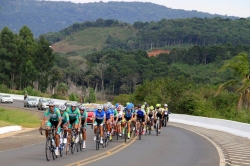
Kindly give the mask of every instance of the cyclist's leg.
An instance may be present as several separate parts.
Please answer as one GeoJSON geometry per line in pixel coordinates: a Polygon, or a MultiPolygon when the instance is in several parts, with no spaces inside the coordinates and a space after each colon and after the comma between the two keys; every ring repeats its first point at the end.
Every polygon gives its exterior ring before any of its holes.
{"type": "Polygon", "coordinates": [[[159,120],[160,120],[159,123],[159,132],[161,130],[162,124],[162,114],[158,114],[159,120]]]}
{"type": "Polygon", "coordinates": [[[48,136],[48,131],[47,130],[49,130],[52,126],[52,125],[50,121],[49,119],[47,123],[46,124],[46,128],[45,126],[46,129],[45,133],[46,139],[48,136]]]}
{"type": "Polygon", "coordinates": [[[127,121],[128,131],[127,129],[128,134],[127,132],[128,136],[128,140],[130,137],[130,129],[131,131],[130,126],[131,121],[129,121],[131,120],[127,121]]]}
{"type": "Polygon", "coordinates": [[[110,119],[107,119],[106,122],[107,132],[108,136],[110,132],[110,119]]]}
{"type": "Polygon", "coordinates": [[[73,122],[75,122],[70,120],[70,123],[68,129],[68,135],[67,142],[70,143],[71,133],[73,125],[73,122]]]}

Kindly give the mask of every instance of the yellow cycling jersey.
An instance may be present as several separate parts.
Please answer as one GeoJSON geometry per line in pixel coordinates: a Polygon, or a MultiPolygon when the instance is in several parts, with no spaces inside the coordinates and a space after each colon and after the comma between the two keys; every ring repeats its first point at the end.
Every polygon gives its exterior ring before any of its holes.
{"type": "Polygon", "coordinates": [[[168,111],[168,108],[162,108],[162,111],[168,111]]]}

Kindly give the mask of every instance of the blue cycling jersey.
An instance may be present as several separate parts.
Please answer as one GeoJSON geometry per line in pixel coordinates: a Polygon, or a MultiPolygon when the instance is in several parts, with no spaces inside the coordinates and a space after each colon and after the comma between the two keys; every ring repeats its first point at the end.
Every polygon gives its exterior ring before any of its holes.
{"type": "Polygon", "coordinates": [[[137,110],[136,112],[137,116],[142,117],[145,115],[145,111],[143,110],[137,110]]]}
{"type": "MultiPolygon", "coordinates": [[[[111,109],[109,109],[105,112],[106,116],[106,120],[110,119],[110,118],[113,114],[111,109]]],[[[103,109],[103,111],[104,111],[104,110],[103,109]]]]}
{"type": "Polygon", "coordinates": [[[125,112],[125,115],[123,115],[127,118],[133,117],[131,116],[133,115],[131,109],[129,113],[127,109],[125,112]]]}
{"type": "Polygon", "coordinates": [[[106,115],[105,114],[104,110],[103,109],[100,113],[98,110],[95,110],[94,114],[96,119],[99,120],[103,120],[106,115]]]}

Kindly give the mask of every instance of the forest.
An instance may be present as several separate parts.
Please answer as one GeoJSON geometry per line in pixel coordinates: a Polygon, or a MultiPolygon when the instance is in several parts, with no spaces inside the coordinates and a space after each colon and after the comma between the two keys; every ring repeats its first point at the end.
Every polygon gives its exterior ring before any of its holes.
{"type": "Polygon", "coordinates": [[[164,18],[166,19],[187,18],[195,17],[202,18],[209,18],[219,16],[225,18],[237,19],[239,17],[229,16],[223,16],[201,12],[193,10],[191,11],[182,10],[178,9],[174,9],[152,3],[134,2],[113,2],[113,1],[106,3],[101,1],[93,3],[73,3],[68,1],[62,2],[57,1],[35,0],[1,0],[0,3],[0,29],[2,29],[6,26],[16,33],[25,25],[29,27],[33,33],[35,37],[51,32],[56,32],[61,30],[77,22],[94,21],[100,18],[107,19],[113,19],[132,24],[137,21],[148,22],[154,21],[158,21],[164,18]]]}
{"type": "MultiPolygon", "coordinates": [[[[1,60],[0,71],[0,91],[15,90],[23,91],[29,89],[29,94],[38,95],[49,94],[54,98],[69,99],[78,100],[84,93],[87,101],[95,100],[94,93],[98,101],[109,101],[125,103],[129,101],[136,103],[147,102],[151,105],[158,103],[168,103],[173,112],[186,114],[229,119],[249,123],[250,115],[248,110],[250,109],[248,93],[249,82],[249,56],[250,46],[247,40],[242,40],[238,43],[223,39],[221,43],[216,41],[211,44],[193,43],[189,43],[188,47],[174,47],[170,50],[170,54],[161,54],[157,56],[149,57],[146,49],[130,49],[115,47],[110,41],[106,41],[106,45],[101,51],[97,51],[84,55],[72,55],[53,52],[51,45],[52,43],[46,39],[49,36],[43,35],[35,39],[31,30],[26,25],[20,29],[19,34],[13,33],[7,26],[1,30],[0,37],[0,56],[1,60]]],[[[143,39],[143,35],[154,32],[150,38],[158,38],[153,36],[159,34],[160,29],[152,30],[152,24],[159,25],[163,20],[159,22],[143,23],[139,26],[135,23],[133,28],[140,28],[137,33],[142,35],[139,39],[143,39]]],[[[230,20],[230,25],[241,25],[231,31],[231,34],[237,34],[241,29],[245,29],[247,34],[240,33],[239,38],[242,39],[249,33],[244,26],[249,25],[249,20],[230,20]]],[[[102,25],[103,27],[120,25],[119,22],[105,20],[111,24],[102,25]]],[[[193,18],[188,20],[199,21],[206,21],[206,19],[201,19],[193,18]]],[[[218,22],[218,18],[208,20],[218,22]]],[[[69,33],[68,35],[74,34],[73,30],[69,33]]],[[[228,25],[224,23],[224,30],[228,25]]],[[[180,40],[186,37],[179,36],[180,40]]],[[[203,31],[199,34],[206,35],[203,31]]],[[[146,40],[134,40],[142,42],[146,40]]],[[[220,33],[221,37],[226,34],[220,33]]],[[[157,47],[163,49],[166,47],[157,47]]],[[[200,26],[200,30],[204,29],[200,26]]]]}

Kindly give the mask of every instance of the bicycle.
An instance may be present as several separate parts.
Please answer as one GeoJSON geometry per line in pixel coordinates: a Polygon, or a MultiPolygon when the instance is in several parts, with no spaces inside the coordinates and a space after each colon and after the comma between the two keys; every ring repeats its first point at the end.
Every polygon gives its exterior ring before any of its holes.
{"type": "Polygon", "coordinates": [[[128,130],[127,132],[128,128],[127,126],[128,124],[126,120],[125,121],[125,126],[124,137],[123,135],[125,143],[127,139],[128,134],[127,136],[127,134],[128,130]]]}
{"type": "Polygon", "coordinates": [[[43,134],[42,132],[43,130],[48,131],[48,135],[46,139],[45,148],[45,152],[47,161],[50,161],[52,155],[53,160],[56,160],[54,159],[58,157],[55,154],[56,145],[55,144],[55,128],[53,125],[51,129],[41,129],[42,131],[40,132],[42,136],[43,134]]]}
{"type": "MultiPolygon", "coordinates": [[[[83,132],[82,131],[83,127],[80,128],[79,137],[78,135],[79,141],[80,151],[84,150],[83,149],[83,132]]],[[[85,132],[86,132],[86,131],[85,130],[85,132]]]]}
{"type": "Polygon", "coordinates": [[[67,153],[68,155],[69,147],[71,150],[72,155],[77,147],[77,153],[78,151],[78,144],[79,140],[76,144],[76,136],[77,138],[76,130],[73,128],[71,131],[71,135],[70,140],[67,145],[66,155],[67,153]]]}
{"type": "Polygon", "coordinates": [[[146,132],[146,134],[148,130],[150,136],[151,133],[151,129],[152,123],[152,118],[148,118],[150,119],[148,123],[147,121],[146,132]]]}
{"type": "MultiPolygon", "coordinates": [[[[60,146],[59,144],[60,157],[62,157],[64,153],[64,151],[66,151],[67,140],[65,143],[64,141],[65,137],[64,139],[64,132],[62,129],[60,136],[60,146]]],[[[66,137],[67,139],[67,136],[66,137]]]]}
{"type": "MultiPolygon", "coordinates": [[[[96,150],[99,150],[100,138],[100,124],[97,125],[96,134],[96,150]]],[[[104,149],[104,144],[102,144],[102,145],[104,149]]],[[[93,126],[92,127],[93,129],[93,126]]]]}
{"type": "MultiPolygon", "coordinates": [[[[139,140],[141,140],[142,130],[143,132],[142,123],[142,118],[139,119],[139,125],[140,123],[139,128],[139,140]]],[[[138,122],[137,121],[137,123],[138,123],[138,122]]]]}
{"type": "Polygon", "coordinates": [[[107,132],[107,127],[105,123],[103,126],[104,134],[103,132],[104,144],[105,148],[108,144],[108,141],[110,141],[109,137],[107,133],[108,131],[107,132]]]}
{"type": "Polygon", "coordinates": [[[158,137],[159,131],[160,120],[159,117],[157,117],[156,124],[155,123],[156,134],[158,137]]]}
{"type": "Polygon", "coordinates": [[[117,136],[117,141],[119,137],[118,127],[118,123],[120,122],[115,123],[112,127],[113,135],[113,136],[117,136]],[[114,129],[114,125],[116,125],[116,129],[114,129]]]}

